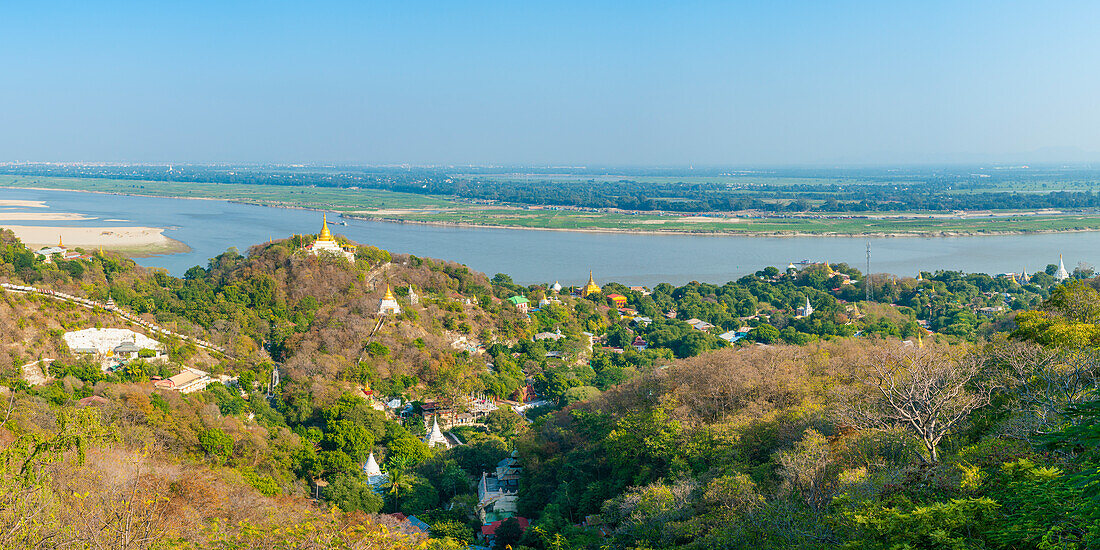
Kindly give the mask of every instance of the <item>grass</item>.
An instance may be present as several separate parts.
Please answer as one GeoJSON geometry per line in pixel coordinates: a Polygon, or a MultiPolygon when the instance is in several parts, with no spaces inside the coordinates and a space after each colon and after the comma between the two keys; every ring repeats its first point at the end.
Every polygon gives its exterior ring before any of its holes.
{"type": "Polygon", "coordinates": [[[448,197],[432,196],[367,189],[349,189],[187,182],[160,182],[110,179],[31,176],[0,176],[0,187],[27,187],[164,197],[219,199],[271,206],[333,210],[357,217],[409,222],[467,224],[536,229],[682,232],[751,235],[860,235],[883,234],[914,235],[991,234],[1020,232],[1100,230],[1100,214],[1035,214],[989,218],[929,218],[926,212],[903,218],[729,218],[598,212],[477,204],[448,197]]]}

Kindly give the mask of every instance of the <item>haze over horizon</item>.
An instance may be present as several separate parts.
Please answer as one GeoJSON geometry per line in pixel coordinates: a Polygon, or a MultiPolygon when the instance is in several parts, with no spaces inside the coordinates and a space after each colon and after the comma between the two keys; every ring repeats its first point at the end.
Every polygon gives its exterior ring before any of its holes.
{"type": "Polygon", "coordinates": [[[197,2],[170,7],[127,2],[55,2],[7,7],[0,28],[0,57],[7,83],[0,91],[0,161],[213,162],[686,166],[1100,162],[1099,74],[1087,65],[1100,51],[1100,6],[1085,2],[934,2],[902,6],[865,2],[757,4],[698,1],[671,5],[561,2],[541,6],[486,2],[474,6],[411,2],[398,4],[335,2],[321,4],[197,2]]]}

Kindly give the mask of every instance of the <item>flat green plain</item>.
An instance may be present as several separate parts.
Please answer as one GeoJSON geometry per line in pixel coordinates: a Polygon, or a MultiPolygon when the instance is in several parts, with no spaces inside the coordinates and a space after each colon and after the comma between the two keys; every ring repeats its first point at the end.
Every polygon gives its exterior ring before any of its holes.
{"type": "Polygon", "coordinates": [[[399,222],[478,225],[532,229],[693,233],[773,236],[824,235],[883,235],[916,236],[967,235],[1100,230],[1100,213],[1060,213],[1002,212],[997,216],[974,215],[965,217],[941,213],[894,213],[890,216],[768,217],[730,213],[718,215],[672,215],[638,214],[601,210],[537,207],[495,203],[489,204],[446,197],[366,189],[195,182],[167,182],[115,179],[32,176],[0,176],[0,187],[53,189],[162,197],[227,200],[267,206],[337,211],[351,217],[399,222]]]}

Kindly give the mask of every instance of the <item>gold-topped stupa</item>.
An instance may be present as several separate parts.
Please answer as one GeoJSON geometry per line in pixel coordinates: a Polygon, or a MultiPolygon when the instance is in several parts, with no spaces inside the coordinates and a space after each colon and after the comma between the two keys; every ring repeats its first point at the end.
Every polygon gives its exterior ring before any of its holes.
{"type": "Polygon", "coordinates": [[[592,294],[598,294],[602,292],[601,287],[595,283],[593,277],[591,269],[590,271],[590,277],[588,282],[583,288],[581,294],[582,296],[586,297],[592,294]]]}
{"type": "Polygon", "coordinates": [[[335,240],[327,224],[327,214],[323,214],[323,226],[317,240],[320,241],[333,241],[335,240]]]}
{"type": "Polygon", "coordinates": [[[395,300],[395,296],[393,295],[391,287],[387,283],[387,288],[383,300],[395,300]]]}

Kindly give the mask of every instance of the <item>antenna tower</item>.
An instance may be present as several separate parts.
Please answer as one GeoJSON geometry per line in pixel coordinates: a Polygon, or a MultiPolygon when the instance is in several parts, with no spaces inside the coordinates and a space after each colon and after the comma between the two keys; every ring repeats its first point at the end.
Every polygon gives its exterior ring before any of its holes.
{"type": "Polygon", "coordinates": [[[865,280],[866,300],[871,301],[873,297],[872,282],[870,269],[871,249],[869,241],[866,246],[866,263],[865,280]]]}

